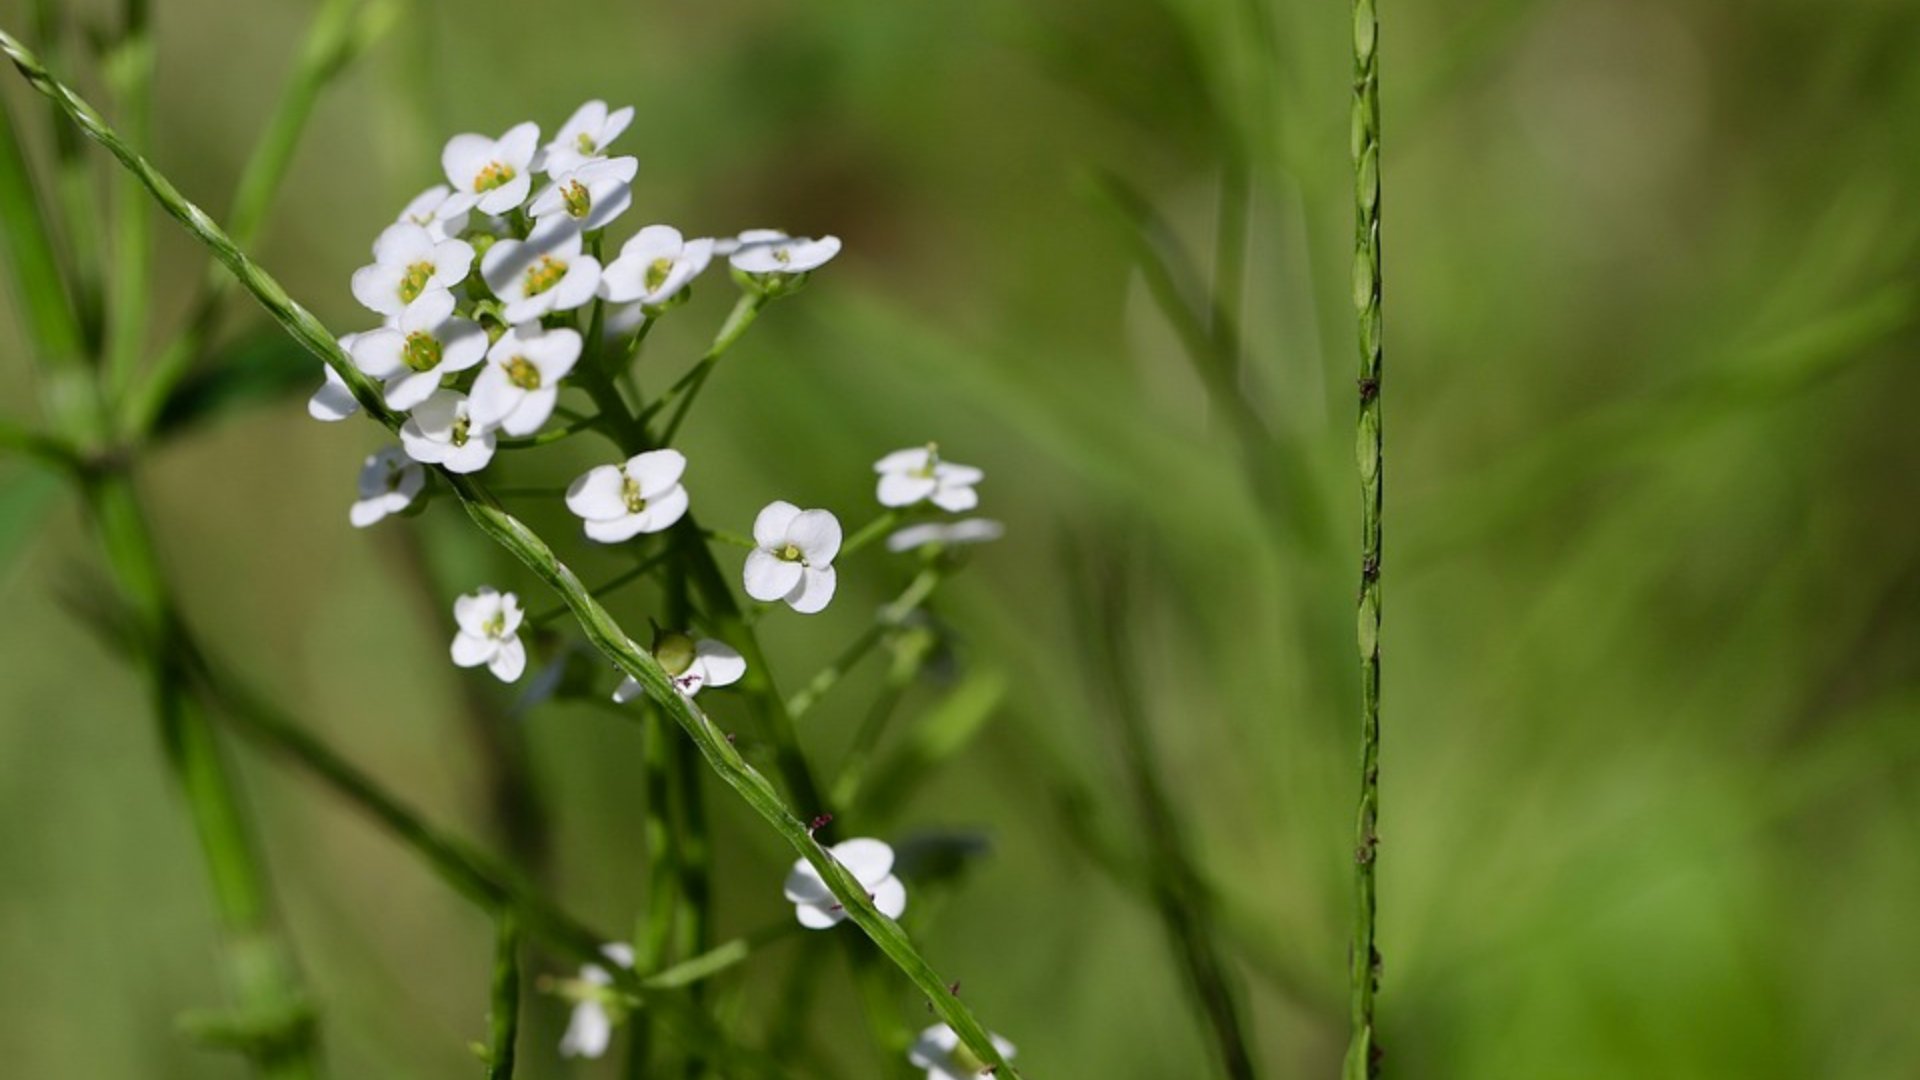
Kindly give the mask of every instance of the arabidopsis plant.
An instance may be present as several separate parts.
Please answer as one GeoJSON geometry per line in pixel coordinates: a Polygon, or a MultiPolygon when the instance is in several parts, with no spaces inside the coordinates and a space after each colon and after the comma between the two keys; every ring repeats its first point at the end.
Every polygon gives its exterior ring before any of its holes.
{"type": "Polygon", "coordinates": [[[548,313],[576,309],[592,300],[600,279],[600,263],[584,252],[581,225],[565,213],[538,221],[526,240],[503,239],[491,244],[482,260],[481,275],[490,289],[504,303],[504,319],[510,323],[522,323],[548,313]]]}
{"type": "Polygon", "coordinates": [[[553,140],[544,147],[537,167],[557,176],[603,157],[605,147],[616,139],[630,124],[636,110],[630,106],[610,111],[605,101],[590,100],[579,107],[558,131],[553,140]]]}
{"type": "Polygon", "coordinates": [[[617,303],[637,302],[644,308],[656,308],[669,302],[706,268],[714,252],[714,241],[710,239],[685,240],[677,229],[664,225],[651,225],[642,229],[623,245],[618,256],[603,269],[600,285],[600,296],[617,303]]]}
{"type": "Polygon", "coordinates": [[[761,602],[784,601],[797,613],[810,614],[819,612],[829,604],[836,590],[836,573],[831,563],[842,543],[842,529],[835,515],[823,509],[804,510],[786,501],[776,501],[764,507],[757,517],[752,531],[757,547],[748,555],[743,572],[745,592],[761,602]]]}
{"type": "Polygon", "coordinates": [[[631,184],[637,171],[637,161],[632,156],[588,162],[564,173],[556,173],[552,182],[535,197],[528,211],[537,221],[558,216],[570,219],[589,232],[604,228],[632,205],[631,184]]]}

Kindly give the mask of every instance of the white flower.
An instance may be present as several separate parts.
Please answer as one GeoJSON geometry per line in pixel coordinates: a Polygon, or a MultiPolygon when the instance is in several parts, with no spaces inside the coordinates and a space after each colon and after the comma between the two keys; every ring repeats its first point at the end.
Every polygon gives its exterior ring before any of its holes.
{"type": "Polygon", "coordinates": [[[469,404],[472,420],[485,428],[499,427],[509,435],[526,436],[537,431],[550,415],[556,403],[560,381],[572,370],[580,355],[582,343],[578,332],[565,328],[542,332],[536,323],[508,328],[489,350],[487,363],[476,379],[469,404]]]}
{"type": "Polygon", "coordinates": [[[466,278],[474,258],[473,248],[462,239],[435,239],[425,227],[405,221],[385,228],[373,246],[374,263],[356,270],[352,278],[352,295],[369,309],[386,316],[396,316],[419,297],[435,289],[450,290],[466,278]]]}
{"type": "Polygon", "coordinates": [[[603,156],[604,148],[613,141],[629,126],[635,111],[633,107],[625,107],[610,112],[605,101],[590,100],[578,108],[559,130],[552,141],[542,149],[538,167],[554,175],[570,171],[603,156]]]}
{"type": "Polygon", "coordinates": [[[386,405],[401,412],[414,408],[438,387],[443,375],[468,369],[483,361],[488,348],[486,332],[475,322],[454,316],[455,300],[445,289],[434,289],[420,295],[399,314],[396,326],[358,334],[351,351],[357,366],[370,377],[384,380],[386,405]]]}
{"type": "Polygon", "coordinates": [[[527,658],[525,648],[516,633],[525,615],[514,593],[498,593],[492,587],[482,587],[477,592],[460,596],[455,602],[454,612],[458,630],[450,649],[453,662],[464,669],[484,665],[501,681],[510,683],[518,679],[524,671],[527,658]]]}
{"type": "Polygon", "coordinates": [[[658,306],[671,299],[706,268],[712,256],[715,242],[710,239],[684,240],[678,229],[665,225],[653,225],[642,229],[623,244],[619,255],[604,268],[599,288],[600,296],[617,303],[638,302],[645,307],[658,306]]]}
{"type": "Polygon", "coordinates": [[[494,430],[474,424],[470,414],[470,403],[467,395],[448,389],[436,389],[414,409],[400,431],[400,440],[407,455],[419,462],[444,466],[451,473],[464,474],[479,471],[490,462],[496,450],[497,436],[494,430]]]}
{"type": "Polygon", "coordinates": [[[459,134],[449,140],[442,151],[442,167],[454,191],[440,211],[445,215],[475,208],[488,215],[502,215],[520,206],[530,193],[533,160],[539,139],[539,126],[528,121],[511,128],[497,140],[476,134],[459,134]]]}
{"type": "Polygon", "coordinates": [[[396,223],[411,223],[425,228],[435,241],[456,237],[465,229],[469,219],[468,211],[451,203],[452,189],[445,184],[433,186],[414,198],[402,211],[396,219],[396,223]]]}
{"type": "Polygon", "coordinates": [[[505,239],[495,242],[482,258],[481,273],[488,286],[505,305],[503,315],[508,324],[528,321],[550,312],[574,309],[592,300],[600,278],[600,262],[583,252],[580,225],[564,214],[537,222],[527,240],[505,239]]]}
{"type": "MultiPolygon", "coordinates": [[[[563,1057],[598,1058],[604,1054],[611,1040],[613,1021],[604,1004],[592,998],[585,998],[575,1005],[560,1045],[560,1052],[563,1057]]],[[[608,960],[625,968],[632,968],[635,955],[631,947],[623,943],[613,943],[602,947],[602,953],[608,960]]],[[[614,980],[602,966],[590,964],[582,967],[579,976],[580,982],[596,987],[610,986],[614,980]]]]}
{"type": "Polygon", "coordinates": [[[717,238],[714,242],[714,254],[729,258],[744,246],[782,241],[790,238],[783,230],[773,229],[755,229],[744,231],[734,236],[717,238]]]}
{"type": "MultiPolygon", "coordinates": [[[[883,915],[896,920],[906,907],[906,893],[903,883],[891,873],[895,855],[889,845],[876,839],[859,838],[845,841],[829,849],[829,854],[855,878],[883,915]]],[[[796,905],[796,917],[808,929],[825,929],[837,925],[848,916],[816,869],[805,860],[797,860],[785,881],[784,896],[796,905]]]]}
{"type": "Polygon", "coordinates": [[[744,568],[744,587],[749,596],[761,601],[784,600],[796,613],[811,614],[824,609],[833,598],[837,577],[831,564],[841,545],[842,529],[834,514],[821,509],[804,510],[782,500],[767,504],[756,518],[753,531],[757,548],[748,555],[744,568]]]}
{"type": "Polygon", "coordinates": [[[592,231],[604,228],[632,204],[631,183],[637,171],[637,159],[630,157],[590,161],[566,172],[555,174],[554,180],[536,196],[529,209],[529,214],[537,220],[563,215],[578,223],[583,230],[592,231]]]}
{"type": "Polygon", "coordinates": [[[842,242],[834,235],[816,239],[790,237],[776,230],[749,230],[738,237],[736,248],[730,252],[730,264],[736,269],[749,274],[802,274],[818,268],[837,256],[842,242]]]}
{"type": "Polygon", "coordinates": [[[358,498],[350,508],[350,523],[357,528],[366,528],[392,514],[405,510],[424,487],[426,480],[425,470],[406,456],[397,445],[382,449],[364,459],[357,481],[358,498]]]}
{"type": "Polygon", "coordinates": [[[670,527],[685,514],[690,499],[680,480],[687,463],[682,453],[668,448],[638,454],[622,464],[597,466],[574,480],[566,493],[567,508],[585,521],[584,531],[588,537],[602,543],[620,543],[642,533],[656,533],[670,527]]]}
{"type": "MultiPolygon", "coordinates": [[[[957,1033],[947,1024],[938,1024],[923,1030],[908,1052],[909,1060],[914,1066],[927,1069],[926,1080],[977,1080],[986,1073],[988,1065],[962,1044],[957,1033]]],[[[1016,1052],[1014,1044],[998,1035],[989,1033],[992,1043],[1003,1059],[1012,1059],[1016,1052]]]]}
{"type": "Polygon", "coordinates": [[[934,444],[923,447],[900,450],[884,456],[873,466],[878,474],[877,500],[886,507],[905,507],[927,500],[944,510],[962,513],[977,506],[979,500],[973,486],[984,478],[983,472],[976,468],[942,461],[934,444]]]}
{"type": "MultiPolygon", "coordinates": [[[[695,640],[688,635],[675,632],[663,632],[658,635],[651,651],[682,693],[691,699],[704,687],[722,687],[738,681],[746,672],[746,662],[739,652],[712,638],[695,640]]],[[[624,678],[613,694],[613,701],[623,704],[640,697],[644,689],[638,680],[629,676],[624,678]]]]}
{"type": "MultiPolygon", "coordinates": [[[[310,417],[323,422],[339,422],[357,413],[360,407],[344,379],[329,365],[322,363],[323,383],[309,398],[307,408],[310,417]]],[[[340,349],[350,354],[358,334],[350,333],[338,338],[340,349]]]]}
{"type": "Polygon", "coordinates": [[[1000,522],[983,518],[972,518],[948,522],[930,522],[909,526],[892,533],[887,540],[887,549],[897,553],[928,545],[958,546],[994,541],[1004,535],[1004,527],[1000,522]]]}

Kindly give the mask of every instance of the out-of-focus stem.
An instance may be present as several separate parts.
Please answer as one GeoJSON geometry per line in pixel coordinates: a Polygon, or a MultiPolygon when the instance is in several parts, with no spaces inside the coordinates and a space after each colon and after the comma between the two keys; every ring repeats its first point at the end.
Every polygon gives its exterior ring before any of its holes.
{"type": "Polygon", "coordinates": [[[520,958],[521,934],[517,916],[510,910],[496,916],[496,942],[490,1001],[489,1023],[490,1031],[487,1080],[511,1080],[514,1074],[519,1017],[521,970],[520,958]]]}

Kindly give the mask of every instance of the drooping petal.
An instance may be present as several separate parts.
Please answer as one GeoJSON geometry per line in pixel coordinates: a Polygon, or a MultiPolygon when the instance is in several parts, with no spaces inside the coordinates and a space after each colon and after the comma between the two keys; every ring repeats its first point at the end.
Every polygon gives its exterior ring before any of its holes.
{"type": "Polygon", "coordinates": [[[862,885],[871,889],[890,875],[895,859],[893,849],[881,840],[870,838],[854,838],[832,846],[832,854],[862,885]]]}
{"type": "Polygon", "coordinates": [[[975,509],[979,503],[979,497],[976,489],[970,486],[950,486],[942,485],[936,489],[932,495],[932,502],[940,508],[949,512],[960,513],[975,509]]]}
{"type": "Polygon", "coordinates": [[[526,649],[517,635],[503,642],[488,664],[490,672],[502,682],[511,683],[517,681],[525,670],[527,659],[526,649]]]}
{"type": "Polygon", "coordinates": [[[880,476],[877,483],[876,498],[885,507],[904,507],[918,503],[934,493],[937,485],[932,478],[908,472],[887,472],[880,476]]]}
{"type": "Polygon", "coordinates": [[[453,639],[450,651],[453,662],[458,666],[465,668],[475,667],[491,662],[500,647],[499,643],[490,638],[473,634],[463,629],[453,639]]]}
{"type": "Polygon", "coordinates": [[[798,904],[828,904],[834,901],[833,894],[813,866],[802,858],[795,862],[783,885],[783,895],[788,901],[798,904]]]}
{"type": "Polygon", "coordinates": [[[874,468],[877,473],[920,471],[926,470],[931,453],[925,446],[899,450],[889,453],[875,463],[874,468]]]}
{"type": "Polygon", "coordinates": [[[695,664],[701,671],[706,685],[717,687],[731,685],[744,676],[747,665],[742,655],[728,645],[713,639],[701,639],[696,643],[695,664]]]}
{"type": "Polygon", "coordinates": [[[801,581],[784,598],[794,612],[801,614],[813,614],[823,610],[829,605],[835,593],[837,583],[836,572],[832,567],[818,568],[809,566],[804,569],[801,581]]]}
{"type": "Polygon", "coordinates": [[[640,532],[655,533],[671,527],[687,512],[689,501],[685,487],[675,486],[664,493],[649,499],[646,508],[637,516],[640,532]]]}
{"type": "Polygon", "coordinates": [[[610,520],[624,516],[629,512],[624,499],[624,478],[618,465],[602,465],[594,468],[576,478],[569,486],[564,499],[568,509],[576,515],[588,520],[610,520]]]}
{"type": "Polygon", "coordinates": [[[805,561],[810,567],[823,568],[829,566],[839,550],[842,540],[842,529],[836,517],[830,511],[815,509],[802,512],[787,527],[787,540],[799,549],[805,561]]]}
{"type": "Polygon", "coordinates": [[[625,676],[612,694],[612,700],[617,703],[624,704],[634,700],[643,694],[643,686],[638,680],[630,676],[625,676]]]}
{"type": "Polygon", "coordinates": [[[583,531],[587,537],[599,543],[607,544],[622,543],[646,531],[644,515],[624,514],[620,517],[603,520],[589,520],[583,523],[583,531]]]}
{"type": "Polygon", "coordinates": [[[892,919],[898,919],[906,908],[907,896],[904,884],[897,877],[889,876],[870,888],[872,900],[881,913],[892,919]]]}
{"type": "Polygon", "coordinates": [[[518,405],[500,422],[500,429],[511,436],[527,436],[537,433],[550,416],[557,403],[558,388],[550,384],[540,389],[525,393],[518,405]]]}
{"type": "Polygon", "coordinates": [[[778,548],[788,543],[788,528],[801,512],[794,504],[780,500],[768,504],[757,515],[753,528],[753,535],[756,542],[761,548],[778,548]]]}
{"type": "Polygon", "coordinates": [[[325,422],[338,422],[358,412],[359,405],[344,380],[329,366],[323,365],[324,381],[308,400],[308,413],[312,418],[325,422]]]}
{"type": "Polygon", "coordinates": [[[743,583],[746,593],[755,600],[769,602],[785,598],[802,585],[804,569],[799,563],[783,560],[764,550],[756,550],[748,554],[743,571],[743,583]]]}

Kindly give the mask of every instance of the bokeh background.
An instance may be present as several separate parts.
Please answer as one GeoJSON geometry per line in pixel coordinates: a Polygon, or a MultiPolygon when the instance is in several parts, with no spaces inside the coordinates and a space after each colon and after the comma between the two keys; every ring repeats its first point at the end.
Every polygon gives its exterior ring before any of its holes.
{"type": "MultiPolygon", "coordinates": [[[[940,600],[975,735],[880,823],[891,838],[955,829],[991,843],[959,879],[918,892],[910,926],[1038,1078],[1208,1076],[1207,1046],[1155,907],[1088,850],[1151,866],[1153,847],[1123,761],[1116,695],[1137,705],[1196,862],[1221,897],[1219,920],[1266,1076],[1331,1076],[1342,1052],[1357,710],[1351,615],[1356,563],[1345,4],[1298,0],[586,3],[398,3],[396,25],[320,102],[261,247],[263,261],[336,331],[360,328],[346,279],[403,200],[433,181],[443,138],[535,118],[551,129],[588,96],[639,106],[622,148],[643,162],[627,227],[658,219],[701,234],[765,225],[843,236],[847,252],[799,298],[779,303],[721,368],[688,430],[693,497],[708,523],[737,529],[776,496],[868,517],[873,458],[928,439],[987,471],[985,510],[1009,526],[940,600]],[[1117,179],[1152,204],[1204,283],[1221,241],[1245,244],[1243,400],[1301,453],[1295,483],[1250,482],[1235,442],[1141,278],[1128,225],[1101,196],[1117,179]]],[[[1381,1033],[1391,1077],[1886,1077],[1920,1075],[1920,519],[1919,310],[1920,5],[1908,0],[1399,0],[1383,4],[1388,438],[1381,1033]]],[[[225,660],[440,823],[529,858],[570,907],[612,932],[630,925],[644,897],[637,726],[583,704],[514,712],[514,692],[445,662],[452,596],[482,581],[534,591],[447,508],[361,533],[346,526],[354,473],[376,430],[309,423],[300,400],[316,372],[237,303],[225,333],[296,377],[285,394],[221,410],[153,451],[140,476],[188,616],[225,660]],[[539,812],[501,813],[500,785],[523,773],[539,812]]],[[[0,462],[0,1036],[10,1077],[240,1077],[239,1064],[181,1038],[175,1016],[222,1000],[205,876],[134,675],[73,615],[101,573],[74,500],[18,462],[0,462]]],[[[465,1044],[483,1036],[489,927],[384,836],[301,774],[234,744],[337,1076],[477,1076],[465,1044]]],[[[159,3],[155,160],[191,198],[222,207],[313,11],[295,0],[159,3]]],[[[802,1062],[820,1076],[879,1077],[839,952],[785,938],[726,982],[750,1033],[784,1010],[789,967],[821,966],[802,1062]]],[[[839,650],[906,574],[876,551],[846,567],[830,614],[767,620],[778,678],[791,688],[839,650]]],[[[716,789],[722,935],[790,917],[777,889],[790,855],[716,789]]],[[[654,336],[640,375],[655,390],[695,356],[731,300],[718,274],[654,336]]],[[[835,762],[878,682],[872,664],[805,721],[808,750],[835,762]]],[[[167,222],[158,227],[161,336],[181,320],[204,257],[167,222]]],[[[26,345],[9,295],[0,309],[0,412],[33,416],[26,345]]],[[[552,1058],[564,1005],[532,1003],[526,1076],[613,1075],[552,1058]]],[[[513,483],[563,482],[601,452],[573,445],[511,464],[513,483]]],[[[48,145],[47,111],[9,71],[0,88],[36,148],[48,145]]],[[[561,536],[571,519],[536,501],[515,507],[561,536]]],[[[615,608],[638,621],[658,602],[642,591],[615,608]]],[[[74,2],[76,24],[106,19],[106,5],[74,2]]]]}

